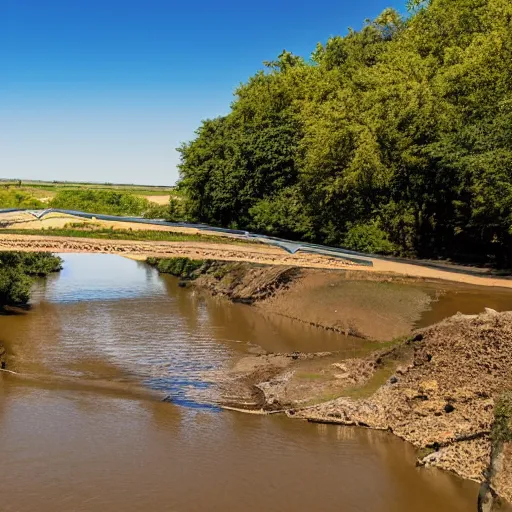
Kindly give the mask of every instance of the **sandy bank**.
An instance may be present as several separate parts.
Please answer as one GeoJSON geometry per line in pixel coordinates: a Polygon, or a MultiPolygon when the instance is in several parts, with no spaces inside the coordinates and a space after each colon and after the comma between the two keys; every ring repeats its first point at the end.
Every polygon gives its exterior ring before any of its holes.
{"type": "Polygon", "coordinates": [[[271,265],[290,265],[298,267],[325,268],[342,269],[355,266],[350,262],[342,259],[310,254],[298,254],[292,255],[281,249],[260,244],[221,244],[198,242],[171,242],[114,240],[36,235],[22,235],[4,234],[0,232],[0,250],[65,253],[101,253],[140,257],[188,257],[192,259],[207,259],[229,261],[243,261],[271,265]]]}
{"type": "MultiPolygon", "coordinates": [[[[106,252],[119,253],[137,258],[152,256],[168,257],[175,256],[185,256],[201,259],[222,259],[230,261],[251,261],[268,264],[282,264],[305,267],[339,269],[350,265],[349,261],[325,256],[313,255],[301,252],[291,255],[280,249],[270,246],[260,245],[257,256],[234,251],[219,250],[215,244],[195,245],[185,244],[163,247],[148,248],[135,241],[110,243],[108,247],[101,243],[92,244],[90,239],[84,244],[81,238],[68,238],[64,240],[44,234],[23,236],[2,234],[1,227],[7,227],[19,229],[56,229],[63,228],[72,223],[87,225],[94,224],[103,228],[163,231],[193,234],[204,233],[196,228],[182,227],[172,227],[112,221],[90,221],[64,214],[56,213],[51,214],[41,220],[36,219],[26,212],[1,214],[0,223],[0,250],[46,250],[47,245],[54,252],[106,252]],[[51,238],[51,244],[43,241],[51,238]]],[[[451,271],[449,266],[444,269],[430,267],[426,265],[394,261],[378,258],[366,257],[374,267],[359,267],[364,273],[401,275],[421,279],[435,279],[482,286],[512,288],[512,279],[491,277],[488,269],[473,269],[477,275],[451,271]]],[[[225,238],[233,238],[233,235],[208,232],[209,237],[213,235],[225,238]]]]}
{"type": "Polygon", "coordinates": [[[253,356],[233,369],[239,390],[249,383],[264,396],[260,401],[266,409],[288,409],[288,416],[319,422],[362,426],[392,432],[420,449],[419,463],[454,472],[464,478],[488,484],[492,493],[512,502],[512,409],[505,418],[507,434],[502,433],[499,448],[496,439],[497,403],[512,390],[512,312],[499,313],[490,310],[480,315],[457,315],[431,327],[420,330],[404,342],[361,358],[343,359],[339,355],[331,354],[316,358],[299,355],[281,355],[277,365],[271,356],[253,356]],[[329,400],[318,394],[330,384],[339,397],[329,400]],[[319,404],[308,404],[306,398],[315,394],[316,398],[325,401],[319,404]]]}

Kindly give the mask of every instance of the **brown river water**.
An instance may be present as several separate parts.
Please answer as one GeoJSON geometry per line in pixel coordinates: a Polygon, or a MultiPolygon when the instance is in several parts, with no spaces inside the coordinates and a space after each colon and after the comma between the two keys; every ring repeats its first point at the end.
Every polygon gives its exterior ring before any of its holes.
{"type": "MultiPolygon", "coordinates": [[[[7,512],[253,511],[434,512],[462,512],[476,510],[477,485],[434,469],[416,468],[413,447],[389,434],[367,430],[294,421],[278,415],[259,416],[219,410],[215,405],[215,378],[239,356],[262,349],[275,351],[351,349],[358,341],[282,318],[261,314],[253,308],[200,297],[192,291],[178,288],[176,280],[156,273],[144,264],[110,255],[65,255],[65,270],[36,285],[31,311],[0,317],[0,338],[12,355],[11,368],[21,375],[0,374],[0,510],[7,512]],[[172,402],[161,402],[166,395],[172,402]]],[[[463,292],[456,290],[445,295],[420,323],[435,320],[460,308],[482,310],[481,305],[512,310],[510,293],[475,290],[463,292]]]]}

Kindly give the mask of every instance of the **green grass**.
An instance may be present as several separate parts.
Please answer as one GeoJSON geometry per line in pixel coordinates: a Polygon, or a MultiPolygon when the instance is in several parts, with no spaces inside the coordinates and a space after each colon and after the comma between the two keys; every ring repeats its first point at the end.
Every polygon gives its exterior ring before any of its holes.
{"type": "Polygon", "coordinates": [[[301,379],[312,380],[319,380],[329,378],[325,376],[325,374],[316,373],[304,372],[298,372],[295,376],[301,379]]]}
{"type": "Polygon", "coordinates": [[[205,260],[194,260],[186,257],[164,258],[155,258],[149,257],[146,261],[148,264],[157,268],[160,273],[170,274],[174,276],[186,279],[193,279],[198,277],[201,268],[204,268],[205,264],[205,260]]]}
{"type": "Polygon", "coordinates": [[[494,447],[497,448],[502,444],[508,442],[512,442],[512,391],[503,394],[498,400],[495,407],[495,421],[491,433],[491,439],[494,447]]]}
{"type": "MultiPolygon", "coordinates": [[[[305,404],[308,406],[315,405],[331,401],[343,397],[357,399],[361,399],[368,398],[374,394],[382,385],[384,385],[394,372],[398,363],[394,361],[387,362],[381,367],[377,369],[371,379],[366,383],[360,386],[356,386],[344,389],[339,391],[322,394],[312,399],[305,404]]],[[[313,374],[309,379],[317,379],[322,376],[315,377],[313,374]]]]}
{"type": "Polygon", "coordinates": [[[109,229],[105,228],[97,229],[57,228],[51,228],[47,229],[1,229],[0,234],[33,235],[40,235],[60,237],[73,237],[97,239],[118,240],[147,241],[191,242],[199,242],[229,244],[255,244],[253,242],[232,238],[219,236],[198,234],[191,234],[165,231],[147,230],[137,230],[109,229]]]}
{"type": "Polygon", "coordinates": [[[18,181],[14,180],[0,180],[0,187],[15,189],[36,189],[48,191],[56,193],[60,190],[80,190],[87,189],[102,190],[119,191],[143,195],[167,195],[176,193],[174,187],[168,186],[152,186],[144,185],[122,184],[100,183],[74,182],[53,182],[21,180],[21,187],[18,187],[18,181]]]}

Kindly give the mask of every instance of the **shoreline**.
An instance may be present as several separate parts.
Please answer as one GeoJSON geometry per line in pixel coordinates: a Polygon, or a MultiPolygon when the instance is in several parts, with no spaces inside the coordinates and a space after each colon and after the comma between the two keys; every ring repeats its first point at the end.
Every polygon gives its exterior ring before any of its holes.
{"type": "MultiPolygon", "coordinates": [[[[346,342],[355,337],[355,342],[340,351],[326,352],[259,353],[242,356],[219,382],[222,399],[218,405],[226,409],[254,414],[286,414],[289,418],[389,431],[420,449],[418,464],[438,467],[487,486],[486,496],[500,496],[512,503],[512,437],[502,442],[498,451],[491,440],[496,410],[502,393],[512,389],[512,313],[498,313],[490,308],[482,315],[456,315],[429,327],[414,329],[416,321],[432,300],[422,287],[433,282],[427,278],[361,271],[353,265],[338,270],[287,265],[263,265],[253,261],[208,261],[196,262],[192,276],[177,274],[190,279],[176,284],[245,304],[267,313],[285,316],[289,311],[297,321],[346,334],[346,342]]],[[[87,244],[105,243],[96,251],[107,250],[112,242],[86,239],[87,244]]]]}
{"type": "MultiPolygon", "coordinates": [[[[395,309],[410,320],[418,310],[413,308],[403,313],[414,301],[406,295],[406,286],[419,283],[415,279],[385,275],[374,281],[376,274],[368,274],[365,281],[354,281],[362,274],[357,271],[344,271],[344,279],[339,281],[349,303],[356,304],[358,295],[355,285],[401,286],[402,298],[393,305],[393,294],[384,297],[380,308],[388,316],[379,315],[379,303],[365,302],[364,306],[385,334],[380,341],[364,332],[352,332],[359,335],[359,351],[312,353],[266,353],[241,357],[225,377],[222,406],[227,409],[254,414],[283,413],[290,418],[322,423],[355,426],[387,431],[412,444],[418,451],[418,465],[433,466],[481,484],[483,496],[493,502],[498,496],[512,504],[512,440],[491,451],[495,409],[502,393],[512,389],[512,378],[509,374],[512,363],[512,313],[499,313],[490,309],[479,315],[456,315],[427,327],[416,329],[410,324],[393,338],[385,328],[387,319],[392,326],[401,322],[389,312],[395,309]]],[[[313,314],[330,309],[316,303],[319,295],[330,296],[337,304],[343,296],[335,293],[336,287],[326,289],[324,280],[333,285],[340,273],[306,269],[283,281],[280,274],[245,264],[234,265],[217,262],[217,266],[198,273],[187,286],[235,302],[242,301],[264,311],[281,314],[287,295],[289,311],[294,310],[296,319],[307,323],[307,313],[313,314]]],[[[362,316],[357,328],[365,329],[362,316]]],[[[361,295],[369,297],[365,286],[361,295]]],[[[381,289],[373,295],[381,296],[381,289]]]]}

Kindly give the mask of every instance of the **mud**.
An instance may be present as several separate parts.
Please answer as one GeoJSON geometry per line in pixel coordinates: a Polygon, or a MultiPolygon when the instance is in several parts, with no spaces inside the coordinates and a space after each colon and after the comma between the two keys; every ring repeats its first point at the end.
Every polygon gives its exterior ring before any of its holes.
{"type": "Polygon", "coordinates": [[[232,407],[286,412],[288,416],[315,422],[367,427],[391,432],[418,448],[418,464],[435,467],[452,472],[466,479],[488,485],[490,494],[512,503],[512,444],[506,441],[498,450],[492,437],[496,404],[502,394],[512,390],[512,312],[497,313],[493,309],[479,315],[456,315],[434,326],[417,330],[405,340],[376,348],[368,345],[369,354],[351,358],[344,353],[298,354],[266,354],[243,358],[233,369],[225,384],[225,403],[232,407]]]}
{"type": "MultiPolygon", "coordinates": [[[[390,431],[424,451],[419,460],[420,464],[435,466],[456,473],[464,478],[480,482],[484,480],[491,453],[490,434],[494,420],[495,400],[505,391],[512,389],[512,312],[498,313],[489,311],[477,316],[457,315],[434,326],[422,330],[402,346],[410,348],[410,359],[396,369],[392,377],[370,397],[362,399],[343,397],[306,409],[295,412],[293,416],[314,421],[324,421],[347,425],[361,425],[377,429],[390,431]]],[[[512,503],[512,465],[509,460],[510,448],[505,448],[502,461],[492,483],[495,492],[512,503]]]]}

